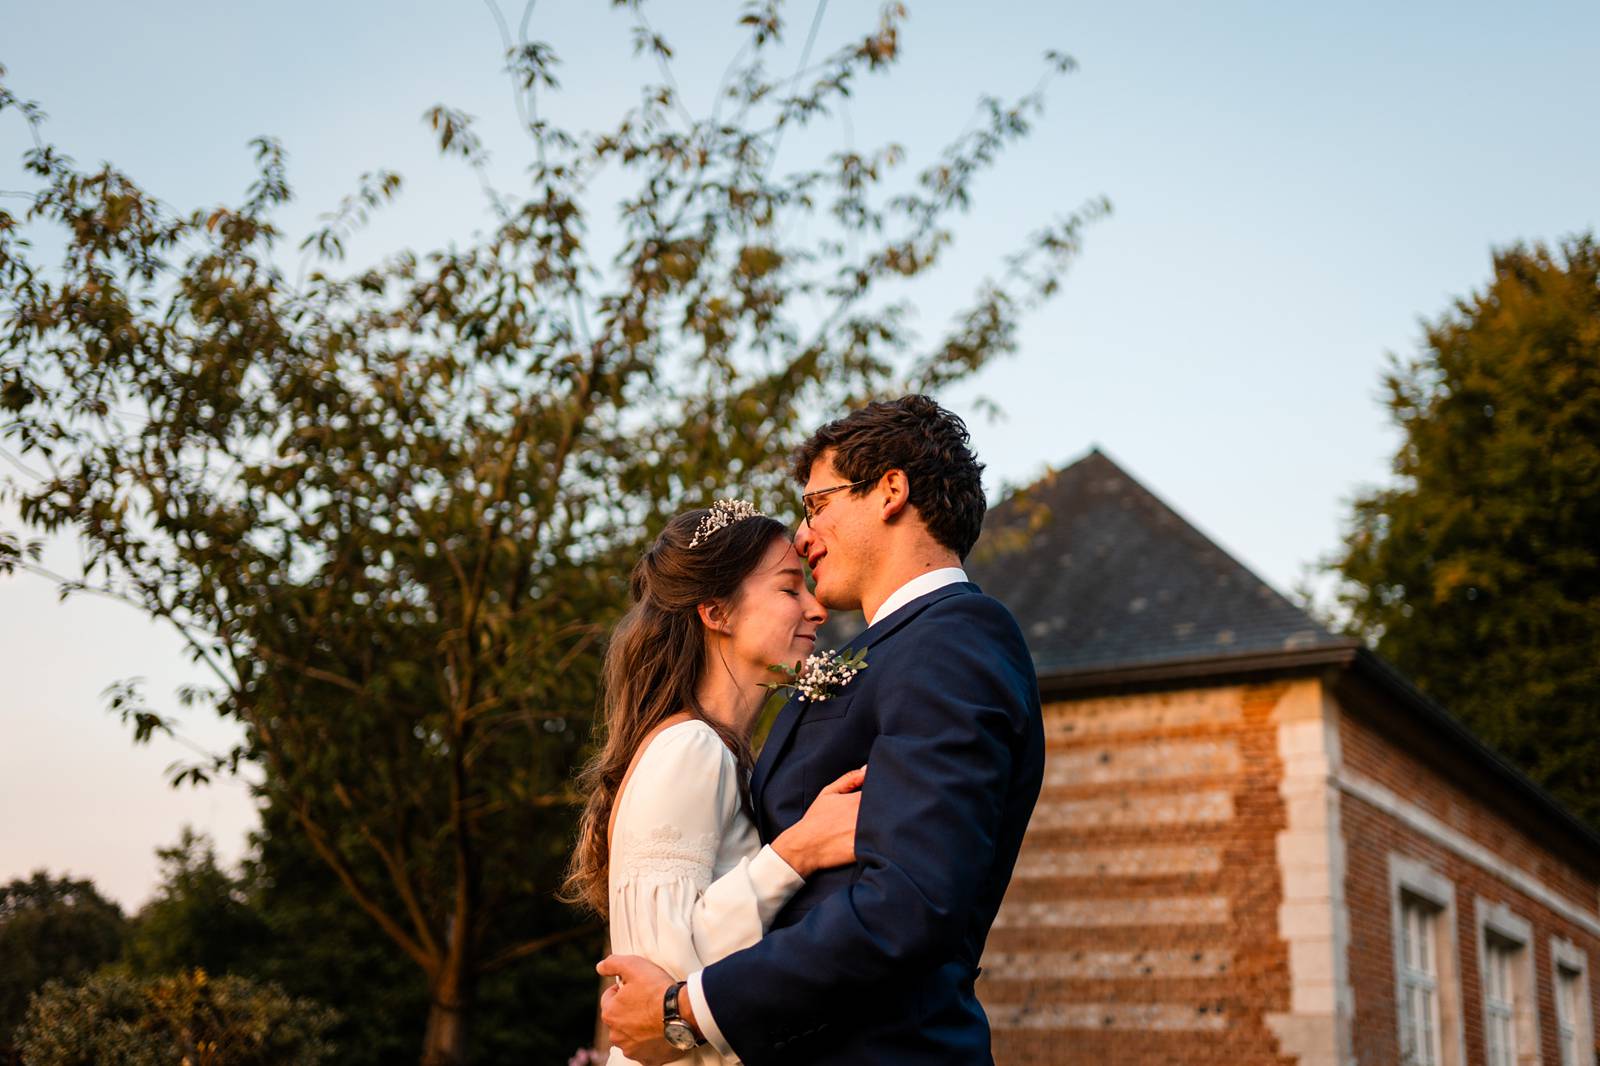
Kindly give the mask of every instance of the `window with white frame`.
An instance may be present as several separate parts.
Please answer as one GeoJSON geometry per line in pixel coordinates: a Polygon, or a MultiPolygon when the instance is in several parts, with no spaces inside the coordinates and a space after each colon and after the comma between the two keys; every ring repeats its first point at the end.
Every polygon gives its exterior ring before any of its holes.
{"type": "Polygon", "coordinates": [[[1561,1066],[1589,1066],[1589,1054],[1594,1042],[1593,1020],[1590,1013],[1587,955],[1570,941],[1555,936],[1551,942],[1557,1038],[1561,1066]]]}
{"type": "Polygon", "coordinates": [[[1484,943],[1484,997],[1485,1029],[1488,1066],[1513,1066],[1517,1063],[1516,992],[1513,971],[1521,947],[1490,933],[1484,943]]]}
{"type": "Polygon", "coordinates": [[[1556,997],[1558,1040],[1561,1051],[1561,1066],[1579,1066],[1579,1038],[1577,1021],[1580,1010],[1580,976],[1577,972],[1558,965],[1556,969],[1556,997]]]}
{"type": "Polygon", "coordinates": [[[1478,897],[1475,905],[1486,1066],[1535,1066],[1539,1061],[1539,1036],[1532,954],[1532,924],[1511,910],[1507,904],[1478,897]]]}
{"type": "Polygon", "coordinates": [[[1391,924],[1395,971],[1396,1039],[1400,1062],[1406,1066],[1466,1066],[1464,1013],[1462,1007],[1455,886],[1430,865],[1396,851],[1388,855],[1391,896],[1391,924]]]}
{"type": "Polygon", "coordinates": [[[1439,975],[1437,944],[1440,908],[1428,900],[1410,893],[1402,893],[1400,910],[1399,1024],[1402,1061],[1407,1066],[1438,1066],[1441,1062],[1439,975]]]}

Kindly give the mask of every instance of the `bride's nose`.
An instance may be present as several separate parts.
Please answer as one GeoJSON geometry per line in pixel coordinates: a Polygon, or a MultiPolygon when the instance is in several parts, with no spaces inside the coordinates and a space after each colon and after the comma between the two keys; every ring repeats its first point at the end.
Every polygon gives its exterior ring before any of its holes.
{"type": "Polygon", "coordinates": [[[808,600],[807,609],[804,616],[806,620],[819,626],[825,622],[828,616],[828,610],[812,595],[808,594],[808,600]]]}

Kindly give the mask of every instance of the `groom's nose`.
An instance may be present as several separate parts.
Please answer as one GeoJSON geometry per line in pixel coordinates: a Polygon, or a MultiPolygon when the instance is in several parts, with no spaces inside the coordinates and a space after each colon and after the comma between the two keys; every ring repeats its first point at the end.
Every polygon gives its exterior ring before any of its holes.
{"type": "Polygon", "coordinates": [[[794,538],[794,545],[799,554],[803,557],[809,557],[813,535],[809,523],[803,518],[794,538]]]}

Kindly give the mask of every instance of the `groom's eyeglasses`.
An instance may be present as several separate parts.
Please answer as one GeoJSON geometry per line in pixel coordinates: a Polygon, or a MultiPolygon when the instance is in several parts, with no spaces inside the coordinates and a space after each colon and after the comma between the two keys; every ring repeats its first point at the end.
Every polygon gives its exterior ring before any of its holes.
{"type": "Polygon", "coordinates": [[[806,523],[811,523],[827,504],[827,497],[835,493],[875,483],[880,478],[872,478],[813,491],[802,495],[801,501],[806,523]]]}

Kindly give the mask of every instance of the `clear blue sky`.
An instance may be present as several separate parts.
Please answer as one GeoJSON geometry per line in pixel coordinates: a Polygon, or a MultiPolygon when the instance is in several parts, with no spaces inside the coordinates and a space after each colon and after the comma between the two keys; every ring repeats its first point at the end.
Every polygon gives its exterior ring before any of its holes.
{"type": "MultiPolygon", "coordinates": [[[[994,490],[1075,458],[1096,442],[1280,589],[1336,544],[1347,499],[1385,476],[1395,441],[1377,400],[1385,352],[1413,353],[1420,323],[1487,279],[1490,248],[1518,240],[1552,240],[1600,222],[1600,6],[1585,4],[1016,3],[984,11],[949,0],[910,5],[902,63],[890,80],[867,81],[849,113],[784,146],[791,165],[806,152],[900,140],[915,166],[966,124],[980,91],[1014,96],[1033,84],[1044,48],[1071,52],[1082,69],[1056,84],[1035,135],[981,183],[948,270],[918,295],[930,336],[991,264],[1039,222],[1103,192],[1116,213],[1094,229],[1061,297],[1027,324],[1019,353],[948,396],[966,414],[979,394],[999,402],[1005,421],[971,420],[994,490]]],[[[168,201],[187,206],[237,199],[251,177],[247,138],[265,132],[284,140],[299,201],[283,221],[298,233],[373,168],[398,169],[408,181],[401,199],[353,250],[356,258],[465,240],[487,221],[474,180],[457,164],[438,161],[420,114],[437,101],[477,114],[501,184],[513,188],[525,160],[492,19],[483,3],[108,4],[0,2],[0,57],[13,90],[45,104],[49,137],[84,164],[109,158],[168,201]]],[[[39,578],[0,579],[0,880],[41,866],[91,877],[128,906],[144,900],[157,876],[153,850],[189,822],[216,835],[224,855],[238,856],[253,816],[241,785],[169,793],[160,774],[177,749],[133,751],[99,695],[111,681],[142,674],[159,700],[193,675],[172,639],[117,604],[82,599],[61,606],[39,578]]],[[[534,13],[533,34],[556,45],[565,89],[549,114],[577,127],[597,127],[627,105],[651,70],[629,56],[624,16],[597,2],[545,0],[534,13]]],[[[656,1],[647,10],[680,52],[679,76],[692,107],[702,110],[730,51],[738,5],[656,1]]],[[[867,5],[828,6],[816,55],[863,28],[867,5]]],[[[14,188],[26,134],[14,118],[0,123],[0,188],[14,188]]],[[[796,55],[815,6],[791,8],[790,49],[796,55]]],[[[229,739],[225,726],[196,720],[188,731],[207,744],[229,739]]],[[[72,547],[55,543],[50,561],[70,568],[72,547]]]]}

